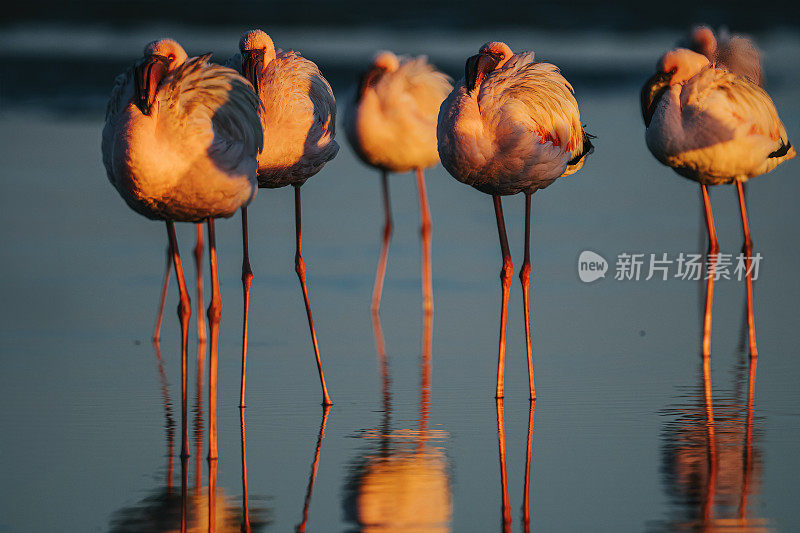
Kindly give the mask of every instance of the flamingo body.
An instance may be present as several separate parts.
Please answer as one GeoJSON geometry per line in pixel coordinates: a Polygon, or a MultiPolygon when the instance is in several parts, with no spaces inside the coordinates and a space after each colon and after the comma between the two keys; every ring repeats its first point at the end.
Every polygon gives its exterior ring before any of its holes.
{"type": "Polygon", "coordinates": [[[254,50],[264,50],[264,59],[259,64],[262,69],[258,72],[256,89],[263,106],[259,114],[264,133],[263,148],[258,157],[258,185],[263,188],[277,188],[289,185],[301,185],[310,177],[317,173],[338,153],[339,147],[335,140],[336,102],[331,88],[315,63],[292,51],[276,50],[270,37],[261,30],[253,30],[246,33],[240,42],[240,51],[229,60],[228,65],[245,75],[243,53],[254,50]]]}
{"type": "Polygon", "coordinates": [[[487,194],[504,195],[535,191],[548,186],[559,177],[574,173],[581,168],[587,155],[592,152],[592,146],[581,125],[579,111],[572,87],[554,65],[535,61],[533,51],[515,54],[503,43],[487,43],[482,50],[494,45],[498,53],[504,53],[503,62],[484,76],[480,85],[470,89],[466,78],[460,81],[441,106],[438,127],[438,147],[443,165],[456,179],[487,194]]]}
{"type": "Polygon", "coordinates": [[[712,185],[744,181],[767,172],[796,155],[772,101],[764,90],[747,78],[713,66],[701,55],[685,49],[678,49],[665,55],[659,65],[659,72],[642,88],[642,109],[645,120],[647,146],[657,159],[683,176],[706,185],[712,185]]]}
{"type": "Polygon", "coordinates": [[[345,127],[348,140],[356,153],[366,164],[391,172],[404,172],[433,166],[440,161],[436,146],[436,127],[439,107],[452,88],[449,77],[435,69],[423,55],[415,58],[397,56],[391,52],[381,52],[375,58],[371,66],[361,77],[358,89],[346,112],[345,127]]]}
{"type": "Polygon", "coordinates": [[[208,63],[209,55],[179,61],[187,56],[176,42],[158,41],[176,56],[175,65],[158,85],[148,115],[135,104],[135,68],[130,68],[117,78],[108,107],[102,142],[103,159],[109,179],[129,206],[147,218],[187,222],[219,217],[230,217],[237,209],[251,201],[255,194],[256,155],[262,144],[262,130],[257,117],[258,101],[248,82],[231,69],[208,63]]]}

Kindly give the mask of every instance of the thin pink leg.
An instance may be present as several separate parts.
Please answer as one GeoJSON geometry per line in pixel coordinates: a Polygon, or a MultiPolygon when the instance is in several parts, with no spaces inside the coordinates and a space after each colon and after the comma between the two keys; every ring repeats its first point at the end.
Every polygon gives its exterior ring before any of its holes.
{"type": "Polygon", "coordinates": [[[244,309],[242,344],[242,364],[240,394],[240,407],[245,408],[245,388],[247,353],[248,329],[250,288],[253,280],[253,275],[249,260],[247,211],[247,207],[242,207],[242,219],[243,253],[242,280],[244,295],[243,305],[244,309]]]}
{"type": "Polygon", "coordinates": [[[173,261],[179,288],[180,302],[178,308],[178,314],[181,326],[181,365],[182,431],[181,456],[188,457],[188,414],[187,391],[187,367],[188,357],[187,353],[188,335],[188,326],[191,313],[190,300],[186,285],[173,222],[166,222],[170,245],[173,255],[173,261]]]}
{"type": "Polygon", "coordinates": [[[209,460],[214,463],[218,456],[217,447],[217,390],[218,346],[222,306],[218,275],[214,218],[209,218],[207,222],[208,230],[210,266],[211,267],[212,297],[207,313],[210,327],[209,384],[209,460]]]}
{"type": "MultiPolygon", "coordinates": [[[[196,245],[194,249],[194,253],[196,269],[197,287],[197,309],[201,311],[204,307],[202,264],[203,248],[204,244],[203,239],[203,223],[196,223],[196,245]]],[[[198,311],[197,316],[198,342],[206,342],[206,327],[204,313],[198,311]]]]}
{"type": "Polygon", "coordinates": [[[503,398],[504,392],[504,372],[506,328],[509,294],[513,272],[513,265],[509,249],[500,196],[493,196],[494,205],[497,222],[503,260],[503,264],[500,275],[502,290],[500,335],[499,344],[497,377],[496,394],[496,398],[503,398]]]}
{"type": "Polygon", "coordinates": [[[387,171],[382,171],[382,187],[385,222],[383,232],[381,251],[373,291],[371,309],[373,313],[377,313],[380,307],[382,291],[387,263],[389,246],[392,232],[392,220],[389,193],[387,171]]]}
{"type": "Polygon", "coordinates": [[[301,203],[300,186],[295,185],[295,192],[296,251],[295,262],[295,267],[301,286],[313,345],[320,378],[323,398],[322,405],[332,405],[332,402],[328,394],[323,373],[321,359],[311,311],[306,281],[306,266],[302,257],[301,211],[301,203]]]}
{"type": "Polygon", "coordinates": [[[525,212],[525,233],[524,260],[519,275],[522,286],[523,294],[524,316],[526,339],[527,358],[529,379],[530,401],[536,398],[534,382],[534,377],[532,355],[531,329],[530,318],[529,289],[531,273],[530,258],[530,234],[531,212],[531,193],[525,193],[525,199],[526,203],[525,212]]]}
{"type": "Polygon", "coordinates": [[[712,314],[714,283],[714,276],[719,248],[711,208],[710,200],[708,194],[706,185],[702,184],[701,187],[703,197],[705,218],[709,236],[709,265],[705,305],[703,327],[702,358],[710,358],[712,314]]]}
{"type": "Polygon", "coordinates": [[[750,267],[753,250],[753,245],[749,227],[743,185],[741,181],[736,182],[743,228],[744,238],[744,242],[743,251],[746,257],[746,266],[747,270],[746,279],[747,317],[750,354],[751,360],[757,358],[757,351],[753,307],[753,292],[752,275],[750,271],[750,267]]]}
{"type": "Polygon", "coordinates": [[[170,272],[172,264],[172,251],[170,246],[168,244],[166,252],[166,268],[163,279],[161,293],[156,322],[152,339],[154,343],[158,344],[160,340],[160,336],[163,314],[170,278],[170,272]]]}
{"type": "Polygon", "coordinates": [[[422,272],[423,294],[423,309],[425,313],[431,313],[433,309],[432,280],[431,251],[431,219],[425,184],[424,173],[423,169],[419,168],[416,171],[417,186],[419,193],[419,198],[421,218],[421,230],[420,228],[422,251],[422,272]]]}

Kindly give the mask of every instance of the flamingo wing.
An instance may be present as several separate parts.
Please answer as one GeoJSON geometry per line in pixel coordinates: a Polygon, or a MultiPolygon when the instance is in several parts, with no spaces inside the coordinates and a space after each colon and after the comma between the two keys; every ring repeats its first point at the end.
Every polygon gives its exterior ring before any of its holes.
{"type": "Polygon", "coordinates": [[[173,71],[162,83],[158,97],[164,106],[169,119],[177,121],[189,131],[193,130],[200,135],[208,134],[206,124],[210,122],[213,128],[213,138],[209,153],[213,160],[223,168],[234,169],[260,152],[263,145],[263,132],[258,114],[260,102],[251,85],[233,69],[208,63],[210,53],[190,60],[173,71]]]}
{"type": "MultiPolygon", "coordinates": [[[[478,103],[482,114],[492,125],[499,139],[503,139],[513,145],[530,145],[531,135],[538,145],[550,144],[555,150],[551,156],[566,155],[569,165],[578,165],[591,151],[591,144],[581,125],[578,104],[574,97],[572,85],[561,75],[557,67],[549,63],[535,62],[533,52],[513,56],[503,67],[490,74],[482,84],[478,97],[478,103]]],[[[566,173],[571,173],[581,168],[577,166],[566,173]]]]}

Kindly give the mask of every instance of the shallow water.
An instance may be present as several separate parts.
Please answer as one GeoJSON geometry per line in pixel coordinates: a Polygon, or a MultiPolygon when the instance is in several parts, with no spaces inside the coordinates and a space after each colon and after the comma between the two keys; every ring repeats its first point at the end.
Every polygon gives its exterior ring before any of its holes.
{"type": "MultiPolygon", "coordinates": [[[[534,196],[532,316],[537,395],[534,412],[529,407],[520,285],[512,285],[508,330],[506,399],[498,406],[493,398],[496,363],[500,257],[490,198],[452,180],[440,166],[426,172],[433,223],[434,314],[427,347],[421,301],[416,187],[410,175],[390,177],[395,224],[381,311],[382,348],[368,312],[382,223],[378,174],[360,165],[344,142],[338,157],[303,187],[304,245],[313,311],[333,407],[324,413],[294,262],[292,191],[263,190],[249,210],[253,270],[246,411],[247,511],[253,529],[288,531],[303,524],[307,531],[487,531],[525,528],[522,511],[530,439],[530,528],[548,531],[688,530],[738,525],[745,531],[800,529],[796,490],[800,422],[798,302],[796,202],[800,189],[795,160],[752,182],[747,195],[755,246],[764,258],[755,288],[755,314],[760,356],[752,404],[749,408],[743,282],[722,280],[716,285],[710,382],[704,383],[699,358],[703,286],[697,281],[616,281],[613,262],[619,253],[695,253],[702,247],[697,187],[658,164],[644,147],[637,89],[658,53],[678,36],[656,33],[626,36],[575,35],[560,42],[543,38],[541,55],[558,61],[575,86],[586,128],[597,136],[596,151],[583,170],[534,196]],[[584,285],[575,271],[579,253],[588,248],[610,260],[606,278],[584,285]],[[573,43],[594,38],[596,62],[586,61],[573,43]],[[500,442],[504,445],[508,491],[502,491],[500,442]]],[[[224,308],[220,341],[219,460],[215,474],[207,464],[207,375],[198,383],[194,321],[190,330],[190,459],[180,462],[180,346],[173,278],[158,356],[150,340],[158,300],[166,240],[164,227],[130,212],[106,180],[98,151],[104,100],[114,75],[151,35],[81,33],[63,41],[63,55],[95,74],[68,78],[65,91],[37,85],[11,30],[4,33],[3,79],[29,81],[29,90],[4,86],[0,122],[3,169],[0,199],[3,307],[0,311],[0,466],[0,531],[164,531],[178,528],[183,506],[189,526],[204,530],[212,501],[219,530],[239,529],[243,513],[242,425],[238,404],[241,329],[240,228],[238,217],[216,225],[224,308]],[[209,474],[216,478],[216,497],[208,498],[209,474]]],[[[798,93],[800,36],[786,32],[763,37],[769,89],[792,139],[800,135],[798,93]]],[[[332,82],[341,104],[362,60],[380,45],[380,34],[334,35],[339,48],[310,43],[304,52],[331,61],[332,82]],[[337,51],[356,58],[334,61],[337,51]]],[[[731,187],[719,187],[711,193],[722,251],[737,254],[742,240],[736,196],[731,187]]],[[[464,58],[487,37],[477,34],[437,36],[438,62],[457,76],[464,58]]],[[[523,201],[516,197],[504,200],[510,243],[517,266],[521,263],[523,201]]],[[[190,286],[194,283],[193,228],[185,224],[177,231],[190,286]]],[[[391,48],[412,52],[424,50],[424,37],[390,34],[391,48]]],[[[537,47],[537,36],[513,35],[512,47],[537,47]]],[[[179,27],[172,34],[198,43],[201,32],[179,27]]],[[[210,41],[236,43],[237,31],[219,32],[210,41]]],[[[57,63],[30,50],[25,57],[57,63]]]]}

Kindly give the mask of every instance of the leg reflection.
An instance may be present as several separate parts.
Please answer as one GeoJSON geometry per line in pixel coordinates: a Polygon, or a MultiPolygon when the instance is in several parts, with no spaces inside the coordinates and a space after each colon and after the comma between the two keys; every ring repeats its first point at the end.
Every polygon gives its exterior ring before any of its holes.
{"type": "Polygon", "coordinates": [[[535,406],[535,401],[530,401],[527,441],[525,475],[523,497],[522,516],[524,531],[527,533],[530,529],[530,487],[532,460],[533,437],[533,433],[535,406]]]}
{"type": "Polygon", "coordinates": [[[305,497],[301,523],[296,526],[296,532],[301,533],[305,532],[314,485],[318,468],[322,442],[324,435],[327,419],[331,406],[329,405],[323,405],[323,414],[317,439],[315,453],[311,468],[305,497]]]}
{"type": "Polygon", "coordinates": [[[500,470],[501,478],[502,508],[501,518],[503,533],[510,533],[512,520],[511,518],[509,501],[506,464],[505,438],[504,417],[504,408],[502,398],[496,398],[497,425],[499,449],[500,470]]]}
{"type": "Polygon", "coordinates": [[[241,529],[242,533],[251,533],[249,505],[249,497],[247,479],[247,461],[246,444],[245,421],[245,408],[240,405],[240,422],[241,444],[241,456],[242,478],[242,525],[241,529]]]}
{"type": "Polygon", "coordinates": [[[209,533],[215,533],[217,524],[217,473],[218,459],[214,458],[209,458],[208,461],[209,478],[208,499],[208,529],[209,533]]]}

